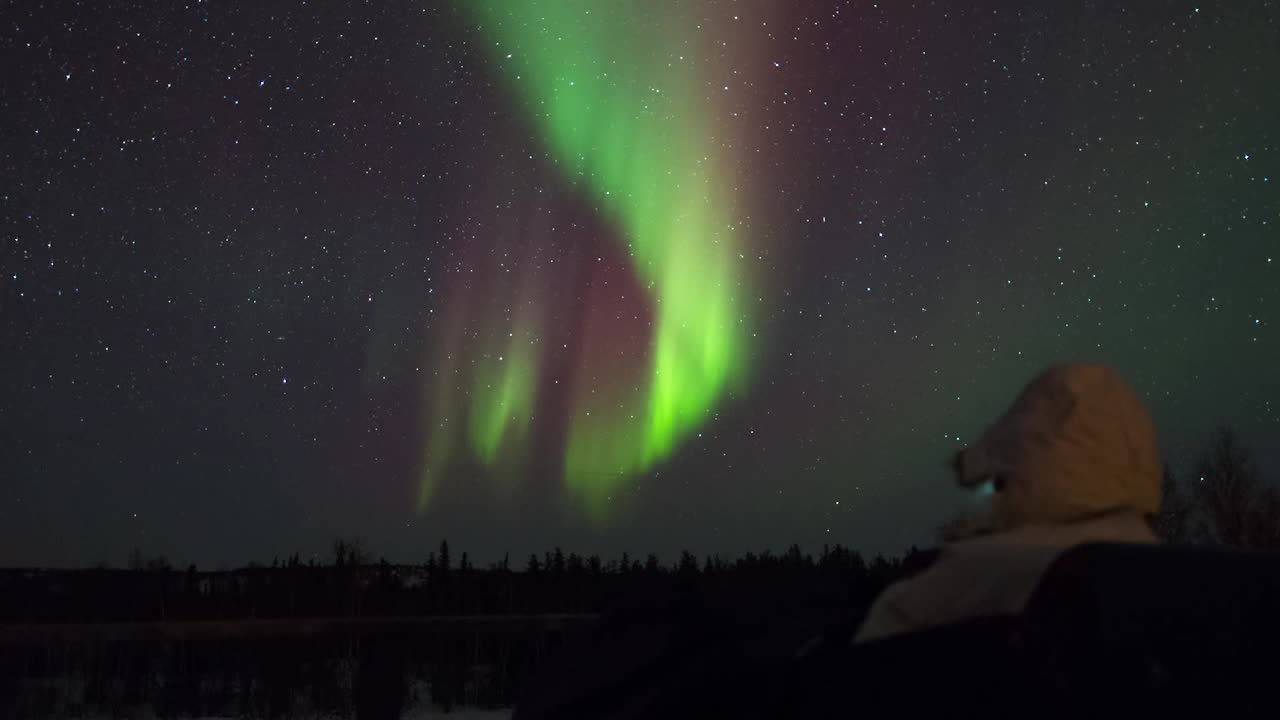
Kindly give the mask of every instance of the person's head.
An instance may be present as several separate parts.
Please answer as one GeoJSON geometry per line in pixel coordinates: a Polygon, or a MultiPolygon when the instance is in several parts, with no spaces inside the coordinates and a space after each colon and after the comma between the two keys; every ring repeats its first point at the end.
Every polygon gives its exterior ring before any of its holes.
{"type": "Polygon", "coordinates": [[[1009,409],[971,446],[958,453],[952,465],[960,486],[971,487],[992,483],[990,530],[999,531],[1034,524],[1068,523],[1109,512],[1124,510],[1151,517],[1159,511],[1161,468],[1153,423],[1144,405],[1116,372],[1102,365],[1072,364],[1052,367],[1037,376],[1023,388],[1009,409]]]}

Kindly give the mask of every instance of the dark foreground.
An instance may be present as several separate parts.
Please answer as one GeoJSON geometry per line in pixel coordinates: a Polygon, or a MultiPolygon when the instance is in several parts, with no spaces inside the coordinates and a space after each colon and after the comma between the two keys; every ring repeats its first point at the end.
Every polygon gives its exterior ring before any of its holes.
{"type": "Polygon", "coordinates": [[[845,550],[828,548],[817,560],[798,554],[756,557],[731,565],[690,563],[668,569],[649,563],[603,564],[550,557],[545,566],[514,573],[501,566],[484,570],[378,564],[317,567],[296,564],[223,573],[180,572],[162,568],[149,571],[16,571],[0,574],[0,718],[156,715],[162,717],[287,717],[321,715],[362,718],[397,718],[407,707],[512,707],[563,648],[585,642],[599,613],[694,606],[723,608],[725,618],[752,618],[750,624],[798,625],[801,633],[817,631],[825,620],[866,603],[903,565],[881,560],[869,566],[845,550]]]}
{"type": "MultiPolygon", "coordinates": [[[[323,715],[362,718],[397,718],[410,707],[517,707],[518,718],[554,718],[918,716],[978,717],[1183,716],[1272,716],[1280,705],[1274,687],[1280,630],[1280,559],[1273,555],[1150,547],[1092,546],[1070,551],[1047,574],[1024,617],[975,621],[855,647],[848,642],[872,596],[889,579],[928,564],[926,554],[888,567],[893,574],[802,562],[719,573],[604,573],[579,585],[609,588],[578,612],[551,612],[558,583],[538,578],[547,612],[394,615],[383,612],[407,597],[427,598],[422,586],[381,595],[358,582],[354,597],[367,615],[235,618],[30,620],[0,625],[0,717],[155,716],[285,717],[323,715]]],[[[29,610],[53,614],[29,602],[45,579],[23,581],[29,610]]],[[[511,580],[534,588],[532,575],[511,580]]]]}
{"type": "Polygon", "coordinates": [[[1280,556],[1152,546],[1095,545],[1076,548],[1059,559],[1044,578],[1024,616],[977,620],[855,646],[849,644],[854,623],[832,623],[805,644],[803,624],[781,622],[782,616],[754,624],[745,616],[734,621],[720,608],[688,605],[672,610],[612,614],[585,642],[576,645],[542,676],[515,714],[522,720],[582,717],[606,718],[1017,717],[1275,717],[1280,703],[1274,680],[1280,665],[1280,556]]]}

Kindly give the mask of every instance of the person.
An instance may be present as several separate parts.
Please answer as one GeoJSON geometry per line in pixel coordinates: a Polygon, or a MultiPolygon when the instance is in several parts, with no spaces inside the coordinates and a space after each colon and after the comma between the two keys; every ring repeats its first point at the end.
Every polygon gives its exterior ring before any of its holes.
{"type": "Polygon", "coordinates": [[[1161,468],[1154,427],[1147,409],[1123,379],[1110,367],[1091,364],[1051,366],[1024,387],[1008,410],[952,462],[956,481],[963,488],[985,488],[990,493],[984,513],[955,524],[935,563],[917,575],[889,586],[877,599],[853,639],[855,644],[969,619],[1021,613],[1046,570],[1068,548],[1090,542],[1156,543],[1151,524],[1160,507],[1161,468]]]}

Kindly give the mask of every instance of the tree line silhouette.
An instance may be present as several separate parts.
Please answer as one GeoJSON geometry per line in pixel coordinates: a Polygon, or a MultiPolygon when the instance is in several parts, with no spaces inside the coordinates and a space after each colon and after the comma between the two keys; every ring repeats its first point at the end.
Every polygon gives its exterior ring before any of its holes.
{"type": "MultiPolygon", "coordinates": [[[[298,554],[232,571],[202,572],[193,566],[177,571],[162,557],[150,557],[135,548],[124,571],[101,567],[80,570],[0,570],[0,622],[80,622],[498,614],[597,613],[638,592],[699,579],[748,586],[781,582],[819,584],[838,601],[861,602],[928,556],[912,547],[900,558],[875,557],[868,561],[858,551],[838,545],[824,546],[815,557],[794,545],[778,555],[767,550],[728,560],[718,555],[699,557],[686,550],[669,565],[653,554],[605,559],[565,552],[558,547],[513,563],[509,556],[482,568],[475,565],[464,551],[456,558],[446,539],[420,564],[392,564],[373,555],[359,540],[337,539],[327,562],[303,561],[298,554]]],[[[1163,509],[1154,522],[1163,539],[1178,544],[1210,544],[1253,549],[1280,549],[1280,486],[1265,476],[1252,453],[1226,428],[1218,431],[1185,474],[1165,468],[1163,509]]]]}
{"type": "Polygon", "coordinates": [[[653,553],[636,560],[626,553],[610,561],[555,549],[528,558],[520,569],[512,569],[507,559],[483,568],[474,566],[464,552],[455,564],[447,540],[420,565],[392,564],[383,559],[373,562],[358,541],[338,540],[330,563],[303,562],[297,554],[268,566],[253,566],[232,571],[200,572],[194,565],[181,572],[160,559],[134,554],[131,569],[43,570],[0,570],[0,622],[122,622],[290,618],[500,614],[597,613],[629,595],[702,579],[745,585],[779,582],[819,583],[843,598],[875,592],[921,554],[913,548],[903,558],[865,560],[859,553],[840,545],[824,546],[817,558],[794,545],[782,554],[750,553],[729,563],[717,555],[700,559],[686,550],[673,564],[663,564],[653,553]]]}

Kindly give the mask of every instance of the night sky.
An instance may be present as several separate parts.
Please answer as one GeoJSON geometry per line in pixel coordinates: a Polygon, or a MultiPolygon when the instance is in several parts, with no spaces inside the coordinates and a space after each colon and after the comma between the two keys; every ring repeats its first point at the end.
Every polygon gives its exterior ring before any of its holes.
{"type": "Polygon", "coordinates": [[[940,521],[970,500],[949,485],[944,461],[982,429],[1036,370],[1063,359],[1113,363],[1152,406],[1165,456],[1182,468],[1220,423],[1232,423],[1274,473],[1280,466],[1280,5],[1273,3],[1024,3],[866,2],[400,0],[360,2],[20,2],[0,10],[0,388],[0,565],[123,564],[131,548],[213,568],[292,554],[326,556],[333,538],[354,536],[391,561],[421,562],[443,537],[481,563],[558,546],[582,553],[723,553],[840,543],[885,554],[932,541],[940,521]]]}

